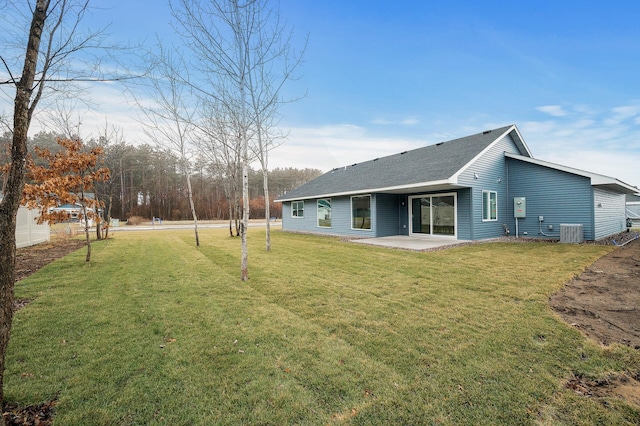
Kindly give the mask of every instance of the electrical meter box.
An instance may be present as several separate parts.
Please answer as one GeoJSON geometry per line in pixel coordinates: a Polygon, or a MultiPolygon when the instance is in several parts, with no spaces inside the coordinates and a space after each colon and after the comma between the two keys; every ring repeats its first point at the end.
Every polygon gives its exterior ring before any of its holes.
{"type": "Polygon", "coordinates": [[[526,218],[526,201],[525,197],[515,197],[514,200],[514,218],[526,218]]]}

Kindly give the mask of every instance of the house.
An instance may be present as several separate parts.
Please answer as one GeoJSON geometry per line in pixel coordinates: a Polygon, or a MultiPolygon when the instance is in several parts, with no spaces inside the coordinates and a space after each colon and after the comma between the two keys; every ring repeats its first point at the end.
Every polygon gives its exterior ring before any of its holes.
{"type": "Polygon", "coordinates": [[[282,202],[282,230],[289,231],[362,237],[378,237],[399,235],[431,237],[436,236],[462,240],[478,240],[508,235],[560,238],[562,231],[579,232],[580,240],[598,240],[626,229],[625,195],[638,193],[638,189],[614,178],[534,159],[515,124],[449,141],[334,169],[279,197],[276,201],[282,202]]]}
{"type": "MultiPolygon", "coordinates": [[[[83,215],[83,205],[78,202],[74,203],[68,203],[55,207],[49,209],[50,212],[64,212],[67,218],[64,222],[78,223],[84,226],[85,222],[83,215]]],[[[93,209],[88,208],[89,211],[88,226],[91,227],[93,226],[93,209]]],[[[91,200],[95,199],[95,193],[84,193],[83,196],[91,200]]],[[[100,207],[98,210],[98,216],[102,218],[102,210],[100,207]]]]}

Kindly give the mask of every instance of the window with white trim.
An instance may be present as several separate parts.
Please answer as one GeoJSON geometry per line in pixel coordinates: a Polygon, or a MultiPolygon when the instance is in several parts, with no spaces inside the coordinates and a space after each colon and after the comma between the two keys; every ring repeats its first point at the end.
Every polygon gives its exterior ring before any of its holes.
{"type": "Polygon", "coordinates": [[[483,191],[482,196],[482,221],[497,221],[497,191],[483,191]]]}
{"type": "Polygon", "coordinates": [[[326,227],[331,228],[331,201],[330,197],[325,199],[317,199],[317,227],[326,227]]]}
{"type": "Polygon", "coordinates": [[[355,196],[351,197],[352,219],[352,229],[356,229],[371,230],[371,195],[365,195],[363,196],[355,196]]]}
{"type": "Polygon", "coordinates": [[[304,201],[293,201],[291,204],[291,215],[292,217],[303,218],[304,216],[304,201]]]}

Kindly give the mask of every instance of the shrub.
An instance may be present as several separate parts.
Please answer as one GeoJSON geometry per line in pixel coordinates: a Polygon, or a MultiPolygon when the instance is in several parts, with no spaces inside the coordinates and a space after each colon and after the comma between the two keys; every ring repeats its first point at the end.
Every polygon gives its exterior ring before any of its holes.
{"type": "Polygon", "coordinates": [[[144,222],[145,222],[145,219],[143,217],[139,216],[130,216],[127,221],[127,225],[132,225],[134,226],[139,225],[144,222]]]}

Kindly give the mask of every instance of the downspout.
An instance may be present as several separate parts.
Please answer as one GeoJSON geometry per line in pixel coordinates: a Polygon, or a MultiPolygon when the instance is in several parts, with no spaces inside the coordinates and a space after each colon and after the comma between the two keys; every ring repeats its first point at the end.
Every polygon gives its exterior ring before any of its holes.
{"type": "Polygon", "coordinates": [[[595,192],[590,180],[589,181],[590,189],[591,207],[592,205],[591,212],[591,223],[592,227],[591,228],[592,232],[591,239],[595,241],[597,236],[596,222],[595,215],[596,217],[595,211],[596,207],[595,202],[595,192]]]}
{"type": "MultiPolygon", "coordinates": [[[[505,183],[506,187],[505,196],[505,201],[507,204],[505,211],[509,212],[509,205],[513,206],[513,202],[509,203],[510,198],[509,191],[509,160],[505,155],[505,183]]],[[[515,212],[514,212],[509,216],[509,220],[511,220],[515,214],[515,212]]],[[[506,150],[503,154],[503,155],[506,154],[506,150]]],[[[508,233],[506,236],[509,237],[508,233]]]]}
{"type": "Polygon", "coordinates": [[[636,233],[636,236],[632,239],[623,243],[617,243],[616,240],[612,240],[612,241],[615,246],[622,247],[631,242],[639,238],[640,238],[640,234],[636,233]]]}

